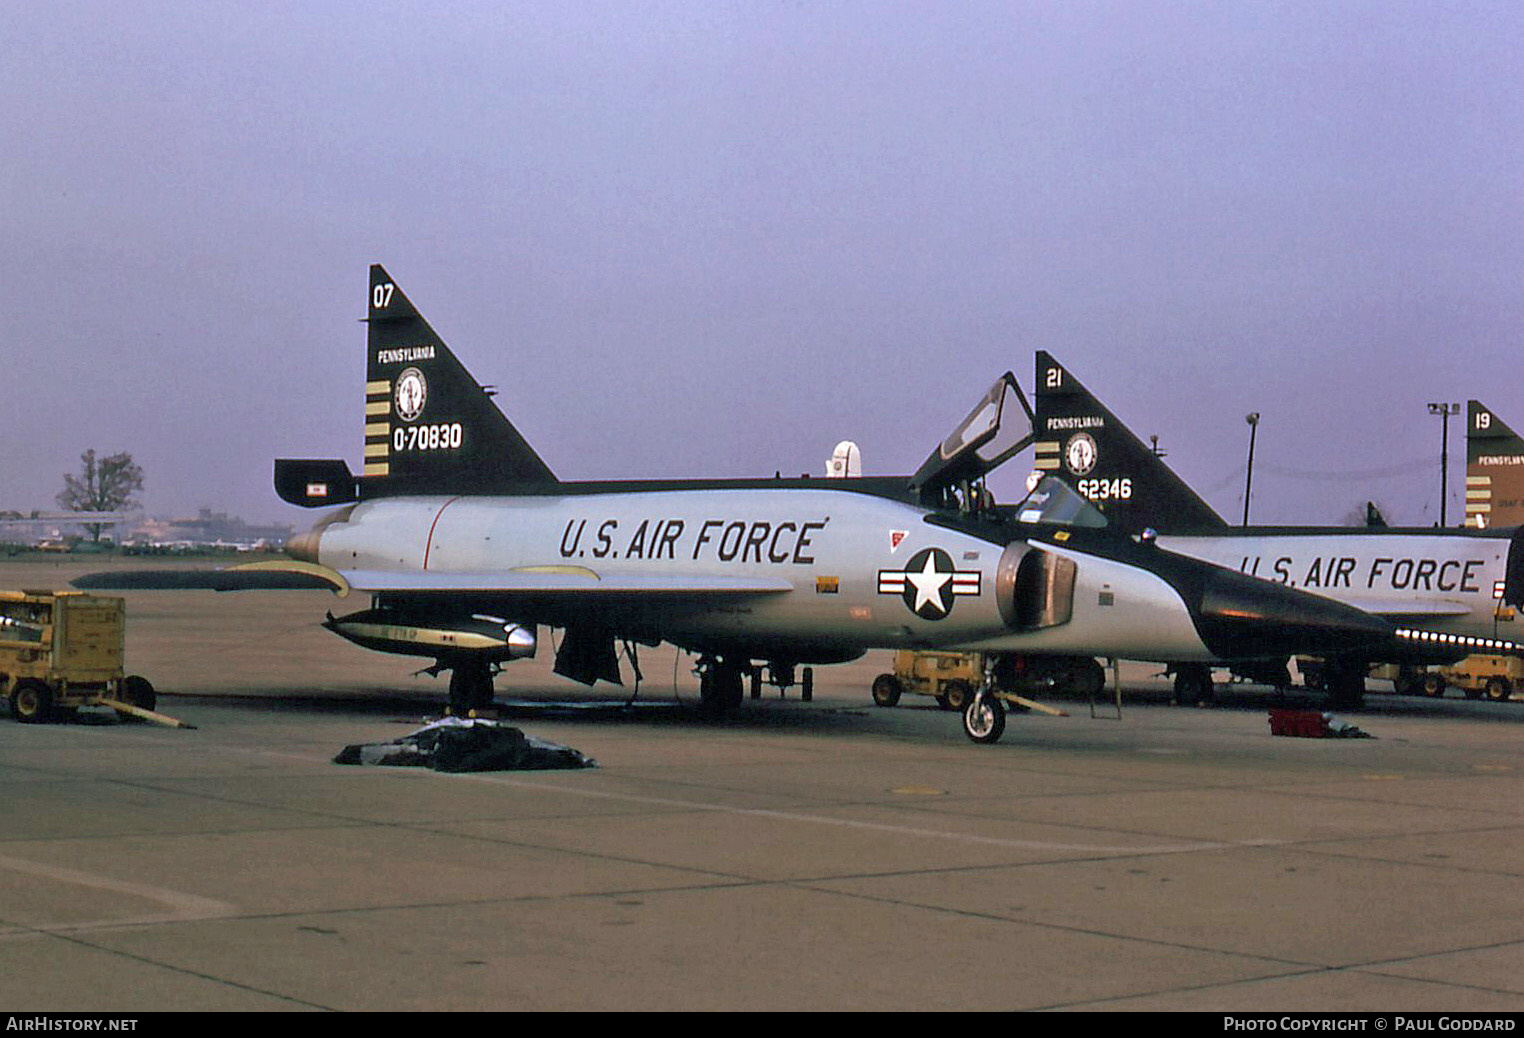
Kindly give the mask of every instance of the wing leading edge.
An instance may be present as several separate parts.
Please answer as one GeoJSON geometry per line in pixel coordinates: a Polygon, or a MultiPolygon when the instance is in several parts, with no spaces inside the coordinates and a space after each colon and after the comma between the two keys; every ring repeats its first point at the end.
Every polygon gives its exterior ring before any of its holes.
{"type": "Polygon", "coordinates": [[[470,573],[352,570],[341,571],[308,563],[266,562],[215,570],[140,570],[106,571],[84,575],[71,582],[75,587],[88,590],[295,590],[330,589],[342,597],[352,589],[368,593],[448,594],[452,593],[549,594],[591,598],[613,595],[642,595],[725,596],[784,593],[795,589],[789,581],[780,578],[640,575],[603,575],[582,566],[525,567],[512,570],[470,573]]]}
{"type": "Polygon", "coordinates": [[[554,567],[478,573],[362,571],[340,571],[344,579],[355,589],[371,593],[407,593],[430,594],[465,593],[523,593],[597,596],[615,594],[739,595],[784,593],[795,589],[789,581],[778,578],[682,576],[602,576],[583,567],[554,567]]]}

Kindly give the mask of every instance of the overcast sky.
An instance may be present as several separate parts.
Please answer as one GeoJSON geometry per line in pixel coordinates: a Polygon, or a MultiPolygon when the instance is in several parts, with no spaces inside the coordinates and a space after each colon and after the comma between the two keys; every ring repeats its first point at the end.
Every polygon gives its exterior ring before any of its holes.
{"type": "MultiPolygon", "coordinates": [[[[345,457],[360,469],[367,264],[381,262],[562,479],[820,472],[837,440],[856,439],[868,473],[910,472],[1004,369],[1031,389],[1034,349],[1048,348],[1141,435],[1157,434],[1175,469],[1230,520],[1241,516],[1248,411],[1260,411],[1252,512],[1256,521],[1335,522],[1372,497],[1399,523],[1438,519],[1440,424],[1425,404],[1476,397],[1523,428],[1524,3],[871,2],[641,3],[153,3],[10,0],[0,16],[0,297],[8,439],[0,458],[0,508],[48,508],[82,450],[131,451],[146,472],[143,506],[161,516],[209,507],[305,525],[316,516],[283,506],[270,487],[274,456],[345,457]]],[[[1451,521],[1463,515],[1464,418],[1451,422],[1451,521]]]]}

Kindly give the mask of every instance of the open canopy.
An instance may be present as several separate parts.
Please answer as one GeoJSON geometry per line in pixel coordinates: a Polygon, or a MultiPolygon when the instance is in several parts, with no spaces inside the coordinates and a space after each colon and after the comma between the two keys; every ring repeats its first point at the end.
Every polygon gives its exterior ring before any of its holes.
{"type": "Polygon", "coordinates": [[[912,478],[912,488],[919,492],[923,500],[937,500],[944,490],[979,479],[1035,440],[1033,412],[1012,373],[1006,372],[991,388],[961,423],[933,451],[912,478]],[[1017,413],[1012,403],[1020,405],[1021,413],[1017,413]]]}

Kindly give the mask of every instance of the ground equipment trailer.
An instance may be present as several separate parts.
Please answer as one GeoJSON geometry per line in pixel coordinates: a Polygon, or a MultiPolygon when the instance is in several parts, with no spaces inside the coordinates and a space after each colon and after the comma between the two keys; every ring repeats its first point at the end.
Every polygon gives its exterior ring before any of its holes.
{"type": "Polygon", "coordinates": [[[173,720],[153,713],[157,696],[149,681],[136,675],[124,676],[125,602],[122,598],[74,592],[24,591],[0,591],[0,694],[18,721],[33,723],[51,721],[87,705],[106,705],[122,714],[169,722],[173,720]]]}
{"type": "Polygon", "coordinates": [[[873,701],[883,708],[897,705],[902,695],[912,693],[933,696],[943,709],[962,710],[983,679],[984,656],[978,653],[902,649],[895,652],[894,672],[879,675],[872,684],[873,701]]]}
{"type": "Polygon", "coordinates": [[[1470,699],[1486,698],[1498,702],[1509,700],[1516,690],[1524,689],[1524,658],[1477,653],[1452,664],[1423,668],[1401,668],[1394,674],[1384,673],[1379,669],[1372,674],[1377,677],[1391,677],[1396,693],[1443,697],[1446,688],[1454,687],[1470,699]]]}
{"type": "MultiPolygon", "coordinates": [[[[986,657],[984,653],[903,649],[896,651],[893,672],[879,675],[872,685],[873,702],[882,707],[893,707],[905,693],[932,695],[943,709],[962,711],[984,679],[986,657]]],[[[999,692],[1015,701],[1022,697],[1018,694],[1061,691],[1093,696],[1104,687],[1105,675],[1102,666],[1094,659],[1073,657],[1026,657],[1006,654],[996,662],[994,676],[999,692]]]]}

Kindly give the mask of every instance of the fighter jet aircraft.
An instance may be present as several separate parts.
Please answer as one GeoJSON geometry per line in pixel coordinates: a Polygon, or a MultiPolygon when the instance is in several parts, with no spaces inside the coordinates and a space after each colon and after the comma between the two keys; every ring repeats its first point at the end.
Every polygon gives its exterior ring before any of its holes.
{"type": "MultiPolygon", "coordinates": [[[[1328,657],[1324,676],[1332,699],[1343,708],[1359,704],[1369,663],[1448,663],[1476,652],[1524,655],[1524,636],[1513,605],[1524,599],[1524,531],[1491,529],[1303,527],[1232,527],[1227,525],[1069,371],[1045,351],[1036,353],[1036,464],[1040,470],[1063,474],[1118,527],[1135,531],[1150,527],[1168,550],[1328,597],[1389,620],[1397,626],[1397,641],[1328,657]]],[[[1179,699],[1210,698],[1211,676],[1205,667],[1182,660],[1175,670],[1179,699]]],[[[1276,677],[1252,665],[1239,668],[1250,676],[1276,677]]]]}
{"type": "MultiPolygon", "coordinates": [[[[554,670],[583,683],[620,680],[618,649],[669,642],[698,656],[701,703],[717,713],[740,705],[745,677],[765,667],[774,684],[792,684],[796,667],[849,661],[871,648],[937,648],[1195,661],[1283,659],[1290,653],[1349,650],[1391,639],[1390,625],[1348,606],[1175,553],[1119,533],[1059,480],[1046,481],[1018,506],[995,506],[983,489],[986,473],[1025,446],[1025,400],[1012,375],[1005,374],[912,477],[800,478],[569,482],[557,478],[381,266],[373,266],[369,294],[364,470],[356,477],[342,459],[280,459],[275,464],[275,489],[285,501],[309,507],[340,506],[287,546],[292,562],[221,572],[203,587],[278,586],[291,574],[371,595],[370,608],[327,620],[332,631],[367,648],[434,659],[435,671],[449,670],[451,707],[462,711],[491,703],[495,669],[539,650],[541,626],[561,629],[554,670]]],[[[1004,717],[999,700],[980,691],[965,710],[965,730],[978,741],[998,738],[1004,717]]]]}

